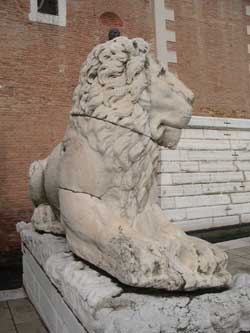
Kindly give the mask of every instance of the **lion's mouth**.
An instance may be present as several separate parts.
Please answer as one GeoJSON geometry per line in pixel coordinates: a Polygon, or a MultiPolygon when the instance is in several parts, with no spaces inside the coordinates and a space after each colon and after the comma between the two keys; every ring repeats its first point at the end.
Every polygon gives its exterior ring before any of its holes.
{"type": "Polygon", "coordinates": [[[162,132],[162,133],[158,140],[157,139],[158,144],[164,147],[171,149],[175,149],[180,139],[181,135],[181,129],[174,128],[172,127],[168,127],[164,126],[162,132]]]}

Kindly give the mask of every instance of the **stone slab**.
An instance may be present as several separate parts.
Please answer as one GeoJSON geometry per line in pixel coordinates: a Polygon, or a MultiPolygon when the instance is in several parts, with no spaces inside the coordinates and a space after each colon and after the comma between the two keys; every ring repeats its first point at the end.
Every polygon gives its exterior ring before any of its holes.
{"type": "Polygon", "coordinates": [[[249,130],[250,128],[250,120],[245,119],[229,118],[209,117],[197,116],[193,116],[189,124],[188,125],[189,128],[205,128],[226,129],[236,129],[249,130]]]}
{"type": "Polygon", "coordinates": [[[1,290],[0,293],[0,302],[6,301],[9,300],[22,299],[26,297],[26,295],[23,289],[24,288],[17,288],[19,289],[15,289],[11,290],[12,289],[6,290],[1,290]]]}
{"type": "Polygon", "coordinates": [[[77,322],[79,330],[73,332],[121,333],[151,333],[175,333],[179,332],[198,333],[227,333],[248,332],[250,328],[250,275],[244,274],[235,276],[231,289],[224,291],[202,292],[178,294],[127,287],[112,279],[76,257],[69,250],[65,238],[46,234],[40,234],[32,230],[31,225],[21,222],[17,228],[21,235],[24,254],[24,283],[28,294],[51,332],[72,332],[72,328],[77,322]],[[52,312],[53,316],[48,315],[52,312]]]}

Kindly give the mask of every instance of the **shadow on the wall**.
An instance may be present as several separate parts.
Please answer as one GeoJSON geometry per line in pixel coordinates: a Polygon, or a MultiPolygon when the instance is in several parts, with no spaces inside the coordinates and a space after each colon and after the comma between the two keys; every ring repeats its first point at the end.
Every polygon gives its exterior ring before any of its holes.
{"type": "Polygon", "coordinates": [[[22,255],[21,250],[15,250],[17,251],[7,252],[0,252],[0,290],[4,290],[20,288],[22,285],[22,255]]]}
{"type": "Polygon", "coordinates": [[[237,239],[246,237],[250,237],[250,224],[243,224],[245,225],[230,226],[213,229],[197,231],[193,231],[187,232],[187,234],[203,239],[212,243],[216,243],[221,242],[237,239]]]}

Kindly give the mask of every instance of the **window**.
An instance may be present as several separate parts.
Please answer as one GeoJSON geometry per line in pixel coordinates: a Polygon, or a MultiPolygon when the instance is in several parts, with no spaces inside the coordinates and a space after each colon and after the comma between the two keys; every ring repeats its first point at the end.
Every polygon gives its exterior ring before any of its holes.
{"type": "Polygon", "coordinates": [[[30,0],[30,11],[29,18],[31,21],[44,23],[62,26],[66,26],[66,0],[30,0]]]}
{"type": "Polygon", "coordinates": [[[58,15],[58,0],[37,0],[37,4],[38,12],[40,13],[54,15],[58,15]]]}

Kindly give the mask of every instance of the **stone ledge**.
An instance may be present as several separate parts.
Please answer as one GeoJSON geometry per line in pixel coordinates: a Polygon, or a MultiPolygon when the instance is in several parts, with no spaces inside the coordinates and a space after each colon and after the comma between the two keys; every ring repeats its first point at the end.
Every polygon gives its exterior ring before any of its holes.
{"type": "Polygon", "coordinates": [[[74,257],[68,248],[65,238],[46,234],[40,234],[32,230],[31,225],[21,222],[17,227],[21,235],[24,255],[24,284],[29,296],[52,333],[67,332],[81,333],[85,332],[108,333],[139,333],[161,332],[172,333],[182,332],[195,333],[229,333],[248,332],[250,328],[250,275],[244,274],[235,277],[234,284],[230,290],[221,292],[174,294],[157,291],[145,294],[143,289],[128,288],[124,286],[95,270],[90,266],[74,257]]]}
{"type": "Polygon", "coordinates": [[[201,128],[228,129],[233,129],[250,130],[250,120],[248,119],[228,118],[208,117],[196,116],[192,116],[191,120],[188,125],[188,128],[201,128]]]}

